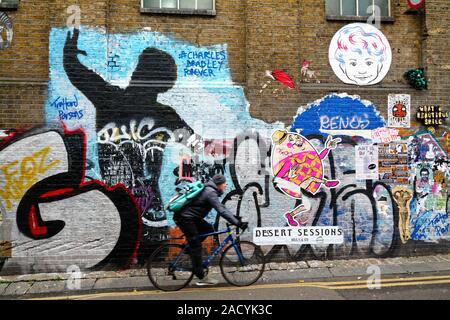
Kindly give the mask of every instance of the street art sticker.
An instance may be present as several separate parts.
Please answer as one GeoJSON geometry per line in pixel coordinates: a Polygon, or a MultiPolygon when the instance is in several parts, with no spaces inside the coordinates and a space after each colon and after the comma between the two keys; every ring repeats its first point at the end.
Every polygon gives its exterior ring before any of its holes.
{"type": "Polygon", "coordinates": [[[388,126],[396,128],[410,128],[410,114],[411,96],[404,94],[390,94],[388,97],[388,126]]]}
{"type": "MultiPolygon", "coordinates": [[[[341,140],[340,138],[334,139],[330,136],[328,137],[323,150],[319,153],[311,143],[302,135],[284,130],[277,130],[272,136],[273,147],[272,156],[272,168],[275,184],[279,188],[287,195],[301,201],[303,189],[313,194],[317,193],[322,184],[328,188],[334,188],[339,185],[339,181],[325,179],[324,174],[322,160],[327,156],[330,151],[335,149],[341,140]]],[[[297,226],[305,223],[306,219],[300,216],[298,222],[295,217],[309,210],[307,203],[302,203],[293,210],[283,214],[287,222],[290,226],[297,226]]]]}
{"type": "Polygon", "coordinates": [[[355,161],[356,175],[356,179],[363,180],[378,180],[378,147],[375,145],[357,145],[355,148],[355,161]]]}
{"type": "Polygon", "coordinates": [[[386,144],[378,144],[379,156],[379,169],[380,181],[391,184],[408,184],[408,147],[407,143],[403,142],[394,142],[386,144]]]}
{"type": "Polygon", "coordinates": [[[393,197],[399,208],[399,220],[398,227],[400,234],[400,236],[402,243],[406,243],[411,237],[410,228],[410,203],[413,196],[412,191],[405,187],[397,186],[393,190],[393,197]]]}
{"type": "Polygon", "coordinates": [[[0,12],[0,50],[8,48],[11,44],[13,39],[13,26],[12,22],[6,13],[2,12],[0,12]]]}
{"type": "Polygon", "coordinates": [[[272,89],[272,94],[277,98],[280,94],[284,94],[284,88],[289,88],[289,90],[293,90],[295,88],[295,84],[290,75],[283,71],[277,69],[272,71],[267,69],[265,72],[265,77],[270,79],[264,82],[261,86],[260,93],[262,93],[270,87],[274,82],[278,85],[272,89]]]}
{"type": "Polygon", "coordinates": [[[317,84],[321,82],[317,79],[316,72],[316,71],[311,70],[310,67],[311,61],[307,60],[303,60],[301,70],[301,82],[310,82],[313,78],[317,84]]]}
{"type": "Polygon", "coordinates": [[[292,79],[287,73],[280,70],[276,70],[270,71],[271,70],[266,70],[266,76],[278,82],[292,90],[295,86],[293,81],[292,79]]]}
{"type": "Polygon", "coordinates": [[[421,133],[423,134],[414,135],[408,139],[408,163],[411,164],[422,162],[427,162],[433,161],[440,158],[444,158],[448,156],[444,149],[440,145],[432,134],[428,133],[421,133]]]}
{"type": "Polygon", "coordinates": [[[420,8],[425,2],[425,0],[407,0],[408,6],[412,9],[416,9],[416,10],[420,8]]]}
{"type": "Polygon", "coordinates": [[[331,135],[339,135],[362,136],[369,139],[373,136],[371,130],[385,127],[385,121],[372,103],[366,100],[361,100],[359,96],[352,96],[345,93],[341,94],[331,94],[304,107],[300,107],[292,125],[289,130],[294,132],[299,128],[304,136],[312,134],[331,135]]]}
{"type": "Polygon", "coordinates": [[[399,134],[399,130],[398,129],[386,128],[378,128],[372,131],[372,138],[371,138],[374,143],[388,143],[394,141],[400,140],[401,138],[399,134]]]}
{"type": "Polygon", "coordinates": [[[391,47],[388,41],[382,32],[370,24],[360,23],[352,23],[341,28],[334,36],[331,41],[329,49],[329,62],[334,72],[339,79],[345,83],[361,86],[373,85],[380,82],[387,74],[390,68],[392,57],[391,47]]]}

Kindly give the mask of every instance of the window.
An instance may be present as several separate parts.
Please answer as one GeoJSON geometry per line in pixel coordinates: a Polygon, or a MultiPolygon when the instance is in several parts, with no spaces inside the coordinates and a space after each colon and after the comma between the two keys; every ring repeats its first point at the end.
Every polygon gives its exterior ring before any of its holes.
{"type": "Polygon", "coordinates": [[[141,12],[158,13],[181,14],[188,14],[211,15],[215,15],[215,0],[141,0],[141,12]]]}
{"type": "Polygon", "coordinates": [[[391,13],[391,0],[326,0],[326,15],[328,20],[343,20],[366,21],[368,17],[375,14],[376,5],[380,8],[381,21],[393,21],[391,13]],[[371,10],[369,12],[369,6],[371,10]]]}
{"type": "Polygon", "coordinates": [[[0,9],[17,9],[19,5],[20,0],[0,0],[0,9]]]}

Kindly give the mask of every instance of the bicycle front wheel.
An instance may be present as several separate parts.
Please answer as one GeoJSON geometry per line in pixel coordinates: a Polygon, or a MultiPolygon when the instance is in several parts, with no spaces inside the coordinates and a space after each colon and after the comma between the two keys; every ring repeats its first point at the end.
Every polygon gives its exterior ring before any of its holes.
{"type": "Polygon", "coordinates": [[[256,282],[263,274],[265,267],[265,260],[264,255],[260,247],[249,241],[241,241],[227,247],[222,254],[220,261],[220,266],[221,272],[226,281],[231,284],[237,286],[248,286],[256,282]]]}
{"type": "Polygon", "coordinates": [[[176,291],[186,287],[193,278],[192,265],[190,255],[184,250],[184,246],[177,244],[168,244],[160,247],[154,251],[147,261],[147,270],[148,276],[152,284],[157,288],[164,291],[176,291]]]}

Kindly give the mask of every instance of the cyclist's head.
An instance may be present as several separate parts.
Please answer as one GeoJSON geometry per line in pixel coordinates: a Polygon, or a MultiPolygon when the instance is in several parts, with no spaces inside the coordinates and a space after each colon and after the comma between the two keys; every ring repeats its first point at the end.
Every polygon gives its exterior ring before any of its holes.
{"type": "Polygon", "coordinates": [[[219,191],[223,193],[225,190],[227,185],[226,184],[226,178],[222,175],[218,174],[213,176],[212,180],[216,185],[219,191]]]}

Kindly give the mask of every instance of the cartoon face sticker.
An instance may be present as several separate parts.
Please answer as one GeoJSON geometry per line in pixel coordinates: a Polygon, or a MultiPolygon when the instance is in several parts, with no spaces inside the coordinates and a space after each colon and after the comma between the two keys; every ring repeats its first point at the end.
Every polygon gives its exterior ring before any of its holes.
{"type": "Polygon", "coordinates": [[[411,96],[407,94],[388,94],[388,127],[406,128],[410,128],[410,116],[411,96]]]}
{"type": "Polygon", "coordinates": [[[353,23],[343,27],[334,35],[329,48],[329,61],[335,74],[345,83],[350,84],[355,84],[361,86],[373,85],[379,82],[385,77],[389,70],[391,63],[392,55],[390,45],[385,36],[375,27],[369,24],[361,23],[353,23]]]}
{"type": "Polygon", "coordinates": [[[394,117],[401,118],[403,118],[407,116],[407,110],[406,106],[400,103],[396,103],[393,108],[392,112],[394,117]]]}

